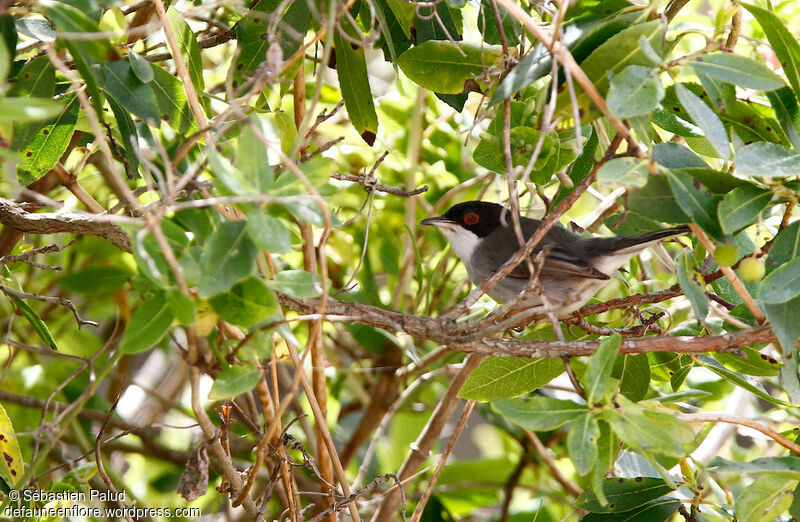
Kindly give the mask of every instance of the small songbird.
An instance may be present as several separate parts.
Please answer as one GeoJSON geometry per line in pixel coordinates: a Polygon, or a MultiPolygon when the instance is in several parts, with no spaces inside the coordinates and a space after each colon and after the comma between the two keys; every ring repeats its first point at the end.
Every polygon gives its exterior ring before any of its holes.
{"type": "MultiPolygon", "coordinates": [[[[534,249],[534,254],[545,248],[549,249],[545,256],[539,277],[543,293],[556,313],[569,313],[577,310],[611,279],[611,275],[636,254],[663,239],[689,233],[689,229],[686,225],[633,236],[601,238],[595,237],[582,237],[555,224],[534,249]]],[[[514,230],[511,212],[501,205],[482,201],[470,201],[454,205],[444,215],[423,220],[420,224],[436,226],[450,242],[454,251],[465,265],[470,279],[474,285],[479,285],[491,276],[521,248],[514,230]]],[[[510,273],[486,293],[500,302],[507,302],[515,298],[529,285],[530,274],[526,261],[522,260],[510,273]]],[[[527,241],[541,224],[540,220],[519,217],[523,237],[527,241]]],[[[542,306],[543,302],[538,292],[531,290],[517,306],[527,308],[542,306]]]]}

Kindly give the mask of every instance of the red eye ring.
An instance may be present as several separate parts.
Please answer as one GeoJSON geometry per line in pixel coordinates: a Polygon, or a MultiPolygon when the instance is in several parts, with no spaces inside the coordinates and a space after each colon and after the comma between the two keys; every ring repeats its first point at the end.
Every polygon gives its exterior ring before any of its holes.
{"type": "Polygon", "coordinates": [[[478,213],[474,212],[470,212],[466,214],[465,214],[463,219],[465,224],[468,225],[474,225],[478,223],[480,219],[478,213]]]}

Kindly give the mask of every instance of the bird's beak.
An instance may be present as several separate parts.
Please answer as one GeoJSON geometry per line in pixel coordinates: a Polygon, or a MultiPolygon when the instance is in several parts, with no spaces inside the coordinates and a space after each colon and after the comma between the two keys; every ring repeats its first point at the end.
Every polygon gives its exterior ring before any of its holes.
{"type": "Polygon", "coordinates": [[[451,220],[442,216],[436,216],[438,217],[433,217],[422,220],[419,224],[423,225],[440,227],[444,226],[445,227],[454,225],[455,223],[451,220]]]}

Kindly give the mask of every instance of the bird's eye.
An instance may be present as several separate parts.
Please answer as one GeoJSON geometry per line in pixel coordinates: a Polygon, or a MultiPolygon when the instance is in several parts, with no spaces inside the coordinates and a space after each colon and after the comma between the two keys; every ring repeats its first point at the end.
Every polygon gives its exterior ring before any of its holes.
{"type": "Polygon", "coordinates": [[[478,223],[480,218],[479,219],[479,215],[475,212],[470,212],[464,215],[464,223],[467,225],[474,225],[478,223]]]}

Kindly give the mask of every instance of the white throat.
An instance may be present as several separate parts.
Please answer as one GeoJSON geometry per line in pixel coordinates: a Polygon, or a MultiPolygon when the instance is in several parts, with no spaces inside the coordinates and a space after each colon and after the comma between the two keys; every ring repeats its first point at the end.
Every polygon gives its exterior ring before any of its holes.
{"type": "Polygon", "coordinates": [[[479,237],[472,232],[459,226],[440,226],[440,230],[450,242],[454,251],[463,262],[468,263],[479,244],[479,237]]]}

